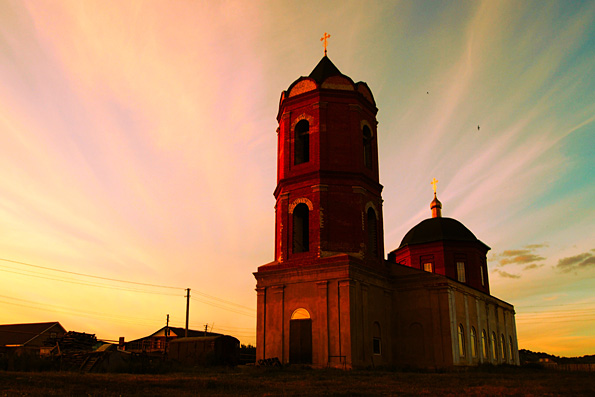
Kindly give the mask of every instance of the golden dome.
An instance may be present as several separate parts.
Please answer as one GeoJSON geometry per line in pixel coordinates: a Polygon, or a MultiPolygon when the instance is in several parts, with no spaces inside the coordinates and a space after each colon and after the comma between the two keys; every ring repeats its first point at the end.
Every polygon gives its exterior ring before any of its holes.
{"type": "Polygon", "coordinates": [[[441,202],[437,199],[436,193],[434,191],[434,198],[431,203],[430,207],[432,211],[432,218],[440,218],[441,216],[441,210],[442,206],[441,202]]]}

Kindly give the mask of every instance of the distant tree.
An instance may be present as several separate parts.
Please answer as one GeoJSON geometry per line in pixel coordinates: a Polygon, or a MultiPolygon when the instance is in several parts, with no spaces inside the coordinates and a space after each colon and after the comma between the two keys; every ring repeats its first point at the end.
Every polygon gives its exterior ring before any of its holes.
{"type": "Polygon", "coordinates": [[[542,352],[535,352],[525,349],[520,349],[519,354],[520,360],[522,364],[538,363],[540,359],[546,358],[558,364],[595,364],[595,355],[588,355],[577,357],[563,357],[557,356],[542,352]]]}
{"type": "Polygon", "coordinates": [[[255,363],[256,359],[256,347],[252,345],[248,344],[249,345],[241,344],[240,349],[240,364],[246,364],[255,363]]]}
{"type": "Polygon", "coordinates": [[[547,353],[541,352],[535,352],[525,349],[519,349],[519,357],[522,364],[529,363],[537,363],[541,359],[549,359],[554,362],[558,362],[559,357],[547,353]]]}

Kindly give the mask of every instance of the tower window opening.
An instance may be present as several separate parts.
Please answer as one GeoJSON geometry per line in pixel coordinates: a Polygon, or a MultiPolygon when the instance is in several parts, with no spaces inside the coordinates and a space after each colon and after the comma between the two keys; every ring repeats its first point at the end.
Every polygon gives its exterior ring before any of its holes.
{"type": "Polygon", "coordinates": [[[368,251],[371,257],[378,258],[378,235],[376,213],[372,208],[369,208],[367,212],[368,228],[367,233],[368,231],[368,251]]]}
{"type": "Polygon", "coordinates": [[[482,286],[485,286],[484,272],[483,265],[480,265],[480,274],[481,282],[482,286]]]}
{"type": "Polygon", "coordinates": [[[423,263],[423,270],[427,272],[433,272],[433,267],[431,262],[425,262],[427,263],[423,263]]]}
{"type": "Polygon", "coordinates": [[[304,163],[309,162],[309,122],[306,120],[300,120],[295,127],[294,154],[294,161],[295,165],[304,163]]]}
{"type": "Polygon", "coordinates": [[[303,203],[299,203],[295,208],[293,212],[293,253],[309,252],[309,210],[307,205],[303,203]]]}
{"type": "Polygon", "coordinates": [[[363,126],[363,154],[364,164],[366,168],[372,169],[372,135],[370,130],[368,126],[363,126]]]}

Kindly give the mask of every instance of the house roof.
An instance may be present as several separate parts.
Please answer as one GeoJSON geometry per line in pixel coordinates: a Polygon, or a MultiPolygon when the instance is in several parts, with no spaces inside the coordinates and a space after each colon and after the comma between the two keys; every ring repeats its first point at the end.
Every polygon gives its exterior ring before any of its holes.
{"type": "MultiPolygon", "coordinates": [[[[180,338],[185,337],[185,328],[179,327],[175,327],[169,326],[169,337],[174,337],[180,338]]],[[[153,337],[157,337],[164,336],[166,327],[164,326],[155,332],[145,337],[140,338],[129,342],[135,342],[139,341],[153,337]]],[[[188,329],[188,337],[201,337],[205,336],[205,331],[196,330],[188,329]]],[[[223,335],[218,333],[206,332],[206,336],[218,336],[223,335]]]]}
{"type": "Polygon", "coordinates": [[[226,335],[213,335],[209,336],[189,337],[185,337],[177,338],[171,341],[171,343],[197,342],[202,341],[213,341],[221,338],[232,339],[233,339],[239,343],[238,339],[234,337],[226,335]]]}
{"type": "Polygon", "coordinates": [[[37,338],[40,335],[53,329],[57,332],[65,333],[66,331],[60,324],[59,322],[46,322],[44,323],[37,323],[15,324],[0,325],[0,346],[15,345],[25,345],[37,338]]]}

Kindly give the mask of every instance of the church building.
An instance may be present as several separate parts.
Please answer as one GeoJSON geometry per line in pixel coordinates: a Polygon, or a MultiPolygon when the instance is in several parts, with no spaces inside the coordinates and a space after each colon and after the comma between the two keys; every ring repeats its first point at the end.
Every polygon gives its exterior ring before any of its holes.
{"type": "Polygon", "coordinates": [[[431,205],[432,217],[421,222],[407,233],[398,248],[385,256],[383,241],[382,186],[379,182],[376,103],[369,87],[342,74],[326,55],[307,77],[300,77],[281,94],[278,115],[278,177],[275,192],[275,261],[259,267],[255,273],[257,296],[257,359],[278,358],[282,363],[349,368],[389,365],[434,368],[486,364],[519,364],[514,312],[513,306],[490,295],[486,256],[489,248],[459,221],[441,216],[442,205],[435,194],[431,205]]]}

